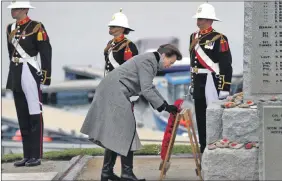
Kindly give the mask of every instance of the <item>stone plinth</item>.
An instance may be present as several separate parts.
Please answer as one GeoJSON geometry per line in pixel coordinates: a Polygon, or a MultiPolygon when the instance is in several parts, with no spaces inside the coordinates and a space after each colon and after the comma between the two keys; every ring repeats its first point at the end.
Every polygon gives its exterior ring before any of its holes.
{"type": "Polygon", "coordinates": [[[249,150],[243,148],[235,150],[227,148],[218,148],[214,150],[210,150],[206,149],[203,155],[202,160],[202,173],[204,180],[258,180],[259,176],[258,167],[259,169],[258,160],[258,154],[259,152],[257,148],[253,148],[249,150]]]}
{"type": "Polygon", "coordinates": [[[220,106],[223,102],[216,102],[212,104],[207,108],[207,125],[206,129],[207,133],[207,144],[208,144],[220,139],[225,138],[229,139],[231,141],[237,141],[242,143],[252,141],[259,141],[260,129],[260,122],[258,116],[257,109],[245,108],[233,108],[225,109],[220,106]]]}
{"type": "Polygon", "coordinates": [[[219,101],[212,104],[207,107],[206,118],[206,130],[207,134],[206,141],[208,144],[213,142],[222,138],[222,119],[223,110],[225,109],[221,108],[222,101],[219,101]]]}
{"type": "Polygon", "coordinates": [[[223,112],[222,120],[223,130],[222,137],[225,138],[229,139],[231,141],[237,141],[242,143],[252,141],[259,141],[260,127],[260,123],[257,112],[257,109],[243,108],[233,108],[229,109],[225,109],[223,112]]]}

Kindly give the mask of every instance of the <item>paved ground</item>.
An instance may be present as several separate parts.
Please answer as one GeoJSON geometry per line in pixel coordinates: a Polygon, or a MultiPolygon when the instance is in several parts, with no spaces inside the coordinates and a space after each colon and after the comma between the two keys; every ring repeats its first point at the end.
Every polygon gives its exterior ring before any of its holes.
{"type": "Polygon", "coordinates": [[[38,173],[2,173],[2,181],[10,180],[14,181],[25,180],[38,180],[51,181],[57,174],[57,172],[42,172],[38,173]]]}
{"type": "MultiPolygon", "coordinates": [[[[164,180],[199,180],[195,173],[195,164],[194,159],[188,158],[171,158],[171,165],[168,171],[164,180]]],[[[155,157],[145,156],[147,157],[139,156],[134,157],[134,171],[137,177],[144,178],[147,180],[159,180],[160,176],[159,164],[160,164],[160,157],[155,157]]],[[[103,158],[104,157],[95,157],[89,161],[81,172],[77,179],[78,180],[100,180],[100,174],[103,158]]],[[[115,173],[120,176],[120,170],[121,170],[119,157],[117,158],[115,169],[115,173]]]]}
{"type": "Polygon", "coordinates": [[[67,165],[68,165],[69,161],[45,161],[43,160],[41,164],[41,165],[34,167],[14,167],[13,163],[3,163],[1,164],[2,168],[2,170],[1,168],[2,173],[27,173],[25,172],[32,173],[49,172],[62,172],[67,165]]]}
{"type": "Polygon", "coordinates": [[[69,161],[45,161],[43,160],[41,165],[34,167],[14,167],[13,163],[5,163],[1,164],[2,168],[1,167],[2,175],[2,180],[38,180],[51,181],[58,173],[63,172],[64,172],[68,165],[69,165],[69,161]]]}
{"type": "MultiPolygon", "coordinates": [[[[42,161],[42,165],[35,167],[14,167],[12,163],[2,163],[2,179],[5,180],[51,180],[58,173],[65,171],[66,167],[69,165],[69,161],[42,161]]],[[[194,159],[185,157],[183,158],[176,157],[172,157],[170,169],[168,171],[164,180],[199,180],[195,173],[195,166],[194,159]]],[[[159,180],[160,176],[159,163],[160,165],[160,157],[152,156],[135,156],[134,161],[134,172],[138,178],[146,178],[146,180],[159,180]]],[[[76,180],[100,180],[100,175],[103,159],[103,157],[95,157],[90,160],[80,172],[76,180]]],[[[121,172],[120,158],[118,157],[115,168],[115,173],[119,176],[121,172]]]]}

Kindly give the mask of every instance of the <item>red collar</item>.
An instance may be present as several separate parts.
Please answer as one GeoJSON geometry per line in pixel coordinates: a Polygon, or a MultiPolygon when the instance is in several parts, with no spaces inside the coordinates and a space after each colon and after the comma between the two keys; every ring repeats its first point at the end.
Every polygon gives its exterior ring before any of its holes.
{"type": "Polygon", "coordinates": [[[205,34],[210,32],[214,29],[210,26],[209,28],[202,30],[201,29],[199,33],[201,34],[205,34]]]}
{"type": "Polygon", "coordinates": [[[27,16],[27,17],[22,20],[18,21],[17,20],[17,25],[22,25],[26,23],[31,19],[27,16]]]}
{"type": "Polygon", "coordinates": [[[123,34],[119,37],[114,38],[114,42],[116,43],[121,41],[124,40],[125,36],[124,38],[124,34],[123,34]]]}

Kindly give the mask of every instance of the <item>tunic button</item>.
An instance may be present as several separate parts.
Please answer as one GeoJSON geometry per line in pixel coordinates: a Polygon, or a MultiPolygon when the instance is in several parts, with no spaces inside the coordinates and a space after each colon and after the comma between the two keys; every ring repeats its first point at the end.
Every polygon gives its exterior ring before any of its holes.
{"type": "Polygon", "coordinates": [[[221,81],[218,82],[221,83],[221,81]]]}
{"type": "Polygon", "coordinates": [[[198,61],[194,61],[195,65],[197,62],[198,61]]]}
{"type": "Polygon", "coordinates": [[[197,66],[193,66],[196,68],[197,68],[197,66]]]}
{"type": "Polygon", "coordinates": [[[197,59],[196,55],[195,58],[196,59],[197,59]]]}
{"type": "Polygon", "coordinates": [[[20,30],[16,31],[19,32],[20,32],[20,30]]]}
{"type": "Polygon", "coordinates": [[[109,65],[106,66],[109,68],[109,65]]]}

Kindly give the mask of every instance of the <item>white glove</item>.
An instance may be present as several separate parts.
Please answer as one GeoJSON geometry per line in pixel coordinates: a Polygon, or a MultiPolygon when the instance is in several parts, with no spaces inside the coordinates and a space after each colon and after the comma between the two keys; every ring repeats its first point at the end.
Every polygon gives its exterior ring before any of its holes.
{"type": "Polygon", "coordinates": [[[229,95],[229,91],[220,91],[219,94],[219,99],[226,99],[229,95]]]}

